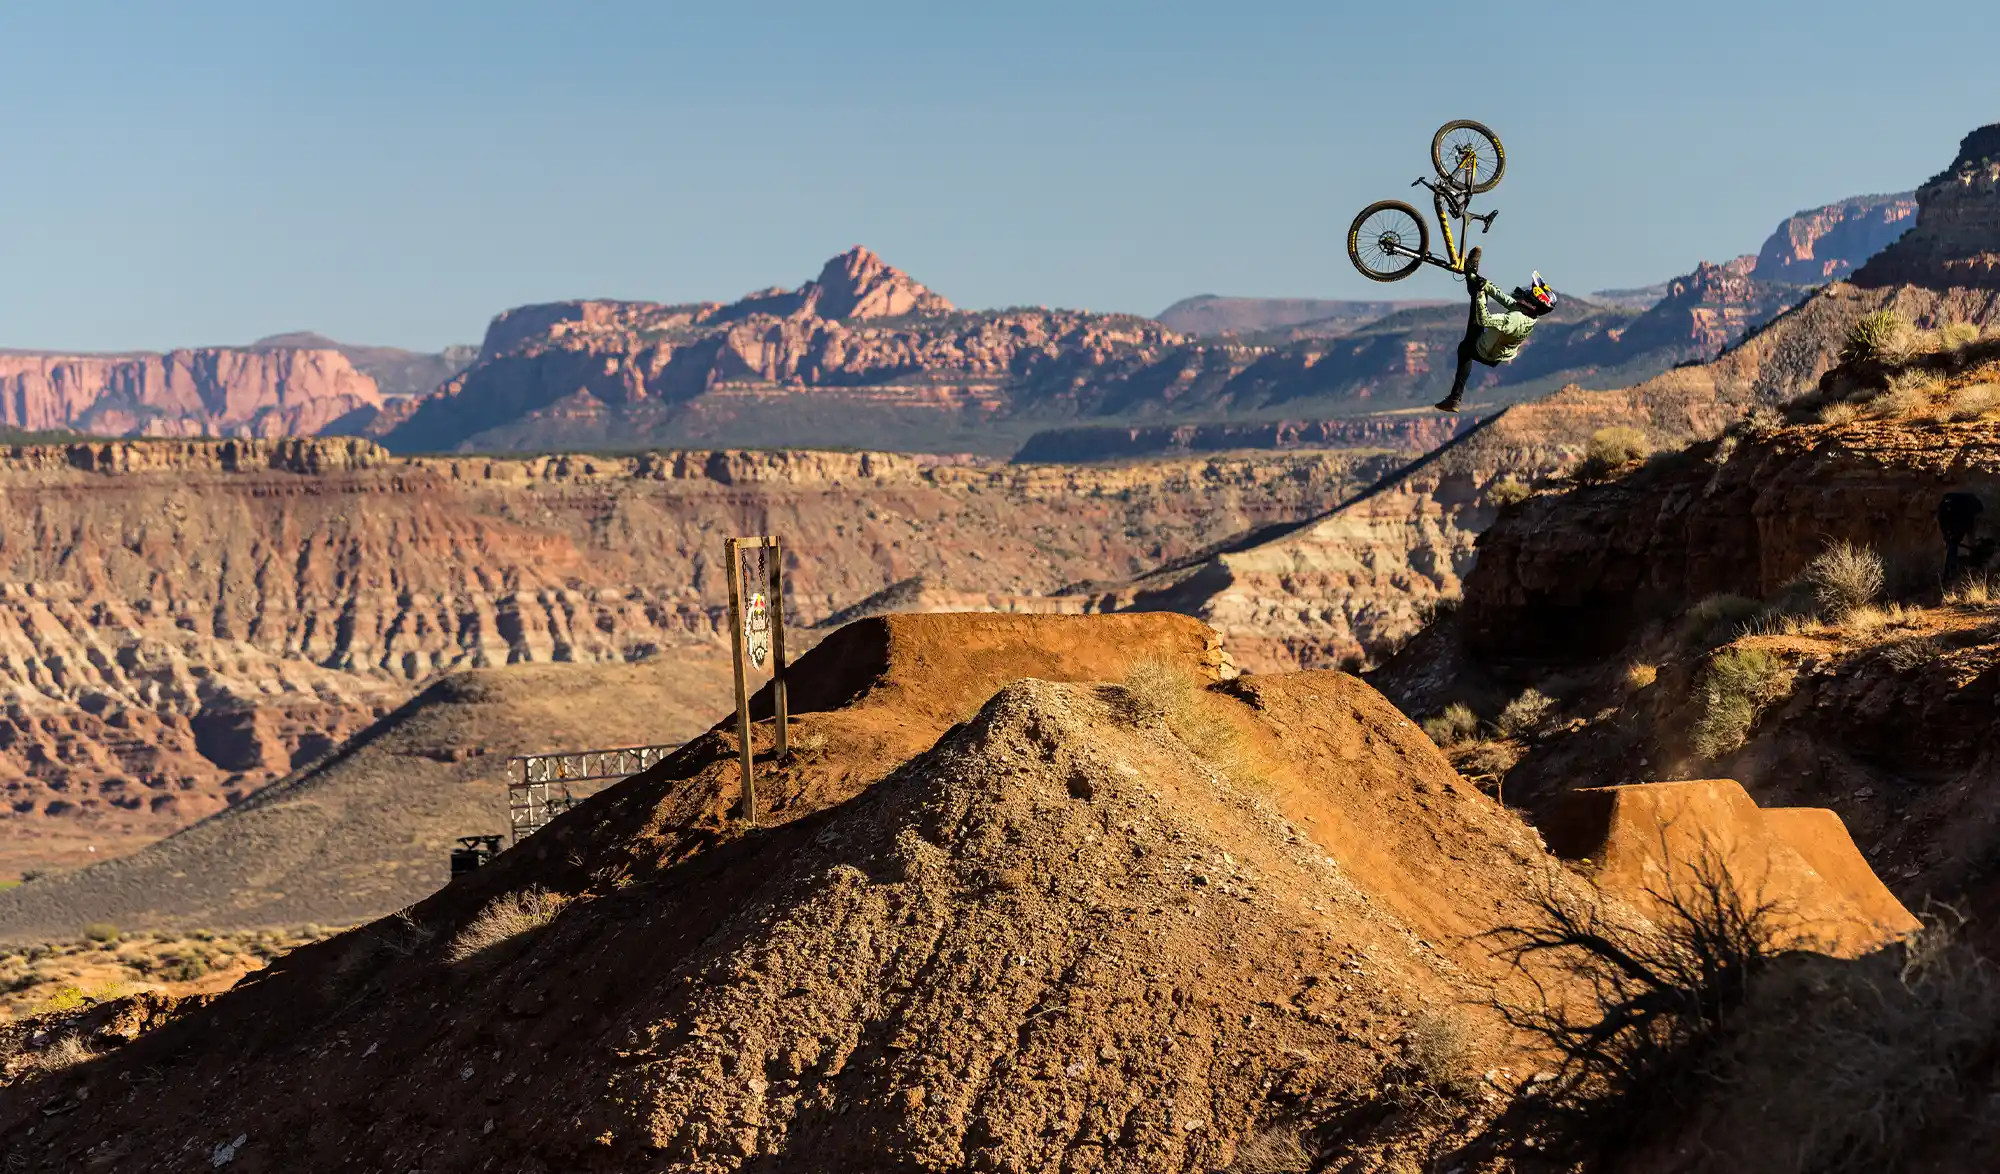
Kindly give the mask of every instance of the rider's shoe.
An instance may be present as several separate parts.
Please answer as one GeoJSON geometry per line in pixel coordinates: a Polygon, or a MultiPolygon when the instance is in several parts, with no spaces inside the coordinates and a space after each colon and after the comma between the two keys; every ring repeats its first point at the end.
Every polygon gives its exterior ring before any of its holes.
{"type": "Polygon", "coordinates": [[[1434,409],[1455,414],[1459,411],[1459,405],[1462,397],[1449,395],[1446,399],[1434,405],[1434,409]]]}
{"type": "Polygon", "coordinates": [[[1478,280],[1478,271],[1483,251],[1479,247],[1475,247],[1470,250],[1465,259],[1464,269],[1467,279],[1468,285],[1475,287],[1478,280]]]}

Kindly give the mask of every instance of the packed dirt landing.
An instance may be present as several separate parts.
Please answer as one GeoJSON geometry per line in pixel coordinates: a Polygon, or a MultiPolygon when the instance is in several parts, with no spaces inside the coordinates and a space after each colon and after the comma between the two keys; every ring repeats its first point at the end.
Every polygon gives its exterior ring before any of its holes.
{"type": "Polygon", "coordinates": [[[1564,795],[1544,829],[1552,852],[1588,863],[1593,881],[1648,912],[1690,885],[1715,881],[1730,886],[1750,908],[1770,906],[1794,946],[1846,957],[1863,955],[1920,928],[1922,924],[1896,899],[1866,863],[1835,812],[1813,808],[1760,809],[1737,781],[1722,779],[1584,789],[1564,795]]]}

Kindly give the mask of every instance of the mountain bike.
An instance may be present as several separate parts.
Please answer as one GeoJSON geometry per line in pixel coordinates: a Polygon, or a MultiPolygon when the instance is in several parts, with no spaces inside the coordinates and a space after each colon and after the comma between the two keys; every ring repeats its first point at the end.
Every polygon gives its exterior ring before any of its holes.
{"type": "Polygon", "coordinates": [[[1494,132],[1479,122],[1459,119],[1445,124],[1435,133],[1430,153],[1438,181],[1420,177],[1411,184],[1432,190],[1436,216],[1443,233],[1445,254],[1431,253],[1428,226],[1416,207],[1398,200],[1377,201],[1363,209],[1351,224],[1347,247],[1353,263],[1363,275],[1378,282],[1397,282],[1427,263],[1463,276],[1477,271],[1480,249],[1460,250],[1469,240],[1471,223],[1480,223],[1482,233],[1489,232],[1498,210],[1475,216],[1470,210],[1473,196],[1492,190],[1500,182],[1505,168],[1505,151],[1494,132]],[[1458,221],[1458,234],[1453,233],[1453,220],[1458,221]]]}

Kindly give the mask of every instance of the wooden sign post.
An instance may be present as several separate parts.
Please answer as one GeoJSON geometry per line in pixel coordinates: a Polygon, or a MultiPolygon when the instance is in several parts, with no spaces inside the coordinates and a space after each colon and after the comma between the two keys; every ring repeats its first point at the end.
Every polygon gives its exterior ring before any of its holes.
{"type": "Polygon", "coordinates": [[[742,819],[753,827],[756,821],[753,747],[745,658],[760,669],[768,659],[771,663],[775,726],[774,755],[781,760],[788,755],[788,706],[782,608],[782,551],[778,538],[767,535],[726,540],[728,586],[742,774],[740,803],[742,819]],[[745,555],[754,552],[756,571],[747,577],[744,571],[745,555]]]}

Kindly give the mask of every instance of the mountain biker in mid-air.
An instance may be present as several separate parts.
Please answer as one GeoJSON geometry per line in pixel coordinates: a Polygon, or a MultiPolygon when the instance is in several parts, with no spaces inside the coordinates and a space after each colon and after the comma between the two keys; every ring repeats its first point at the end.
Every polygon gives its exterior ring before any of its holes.
{"type": "Polygon", "coordinates": [[[1496,367],[1515,358],[1540,318],[1554,308],[1556,298],[1537,270],[1526,287],[1517,287],[1511,295],[1499,293],[1498,288],[1476,273],[1476,267],[1468,266],[1467,283],[1472,303],[1465,337],[1458,347],[1456,373],[1450,393],[1434,407],[1445,412],[1458,412],[1473,361],[1496,367]],[[1489,295],[1507,309],[1501,314],[1490,313],[1485,301],[1489,295]]]}

